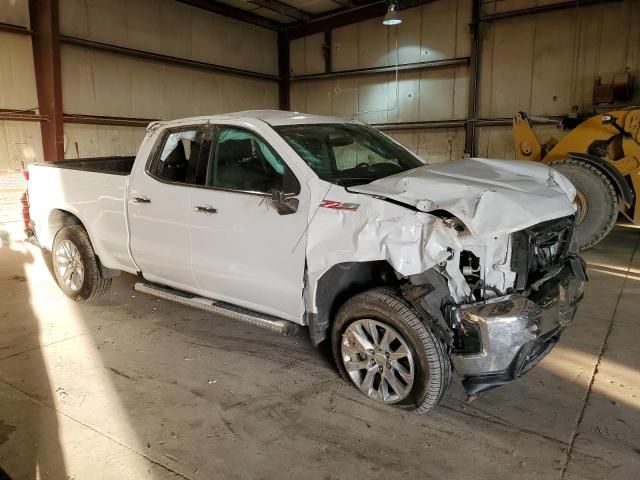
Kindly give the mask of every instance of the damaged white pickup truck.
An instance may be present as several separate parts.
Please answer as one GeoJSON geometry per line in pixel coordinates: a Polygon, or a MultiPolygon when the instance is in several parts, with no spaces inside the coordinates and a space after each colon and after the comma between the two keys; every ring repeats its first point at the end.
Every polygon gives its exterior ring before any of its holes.
{"type": "Polygon", "coordinates": [[[553,346],[574,315],[586,279],[583,262],[576,256],[572,240],[575,189],[563,176],[544,165],[525,162],[471,159],[430,166],[382,133],[362,124],[336,118],[277,111],[252,111],[150,124],[137,156],[89,159],[34,165],[30,169],[29,195],[32,225],[40,245],[53,253],[54,274],[61,289],[74,300],[87,301],[105,293],[120,270],[141,276],[135,289],[287,334],[297,325],[307,325],[313,344],[329,339],[339,372],[372,400],[428,412],[442,399],[450,383],[453,367],[470,395],[510,382],[534,366],[553,346]]]}

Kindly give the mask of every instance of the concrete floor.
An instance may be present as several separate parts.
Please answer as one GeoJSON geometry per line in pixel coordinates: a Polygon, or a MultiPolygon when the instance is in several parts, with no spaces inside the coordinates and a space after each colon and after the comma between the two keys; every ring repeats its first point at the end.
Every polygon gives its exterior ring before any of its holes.
{"type": "Polygon", "coordinates": [[[288,338],[132,292],[134,276],[119,276],[108,296],[92,304],[75,304],[59,293],[36,247],[4,238],[0,253],[0,466],[14,479],[42,478],[59,479],[213,479],[319,479],[390,478],[559,479],[638,478],[640,462],[640,230],[618,227],[605,242],[585,254],[591,266],[586,298],[575,321],[552,354],[524,378],[466,404],[460,385],[455,382],[443,405],[426,417],[377,405],[340,380],[322,351],[312,348],[305,334],[288,338]]]}

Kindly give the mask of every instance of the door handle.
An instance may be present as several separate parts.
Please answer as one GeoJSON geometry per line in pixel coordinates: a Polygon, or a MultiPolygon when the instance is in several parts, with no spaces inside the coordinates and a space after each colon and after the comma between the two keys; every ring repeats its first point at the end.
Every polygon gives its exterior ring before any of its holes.
{"type": "Polygon", "coordinates": [[[135,203],[147,203],[145,204],[151,203],[151,200],[149,198],[145,197],[133,197],[132,201],[135,203]]]}
{"type": "Polygon", "coordinates": [[[216,208],[211,207],[207,206],[195,206],[194,209],[195,212],[213,214],[218,212],[216,208]]]}

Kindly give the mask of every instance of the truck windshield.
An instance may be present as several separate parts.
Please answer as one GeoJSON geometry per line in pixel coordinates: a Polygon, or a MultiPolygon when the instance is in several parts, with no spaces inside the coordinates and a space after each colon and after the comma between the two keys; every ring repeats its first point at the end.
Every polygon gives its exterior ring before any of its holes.
{"type": "Polygon", "coordinates": [[[351,186],[368,183],[377,179],[422,166],[422,162],[407,151],[373,128],[356,124],[306,124],[278,126],[273,127],[295,151],[314,171],[323,180],[343,186],[351,186]]]}

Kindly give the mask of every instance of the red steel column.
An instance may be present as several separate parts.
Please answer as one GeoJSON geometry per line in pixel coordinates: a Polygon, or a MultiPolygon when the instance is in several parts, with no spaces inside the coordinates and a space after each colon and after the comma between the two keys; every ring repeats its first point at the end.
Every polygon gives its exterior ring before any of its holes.
{"type": "Polygon", "coordinates": [[[48,161],[62,160],[64,156],[63,114],[60,57],[59,19],[58,14],[58,0],[29,0],[29,10],[31,25],[33,31],[32,42],[38,101],[40,114],[47,116],[47,120],[40,122],[41,126],[44,159],[48,161]]]}

